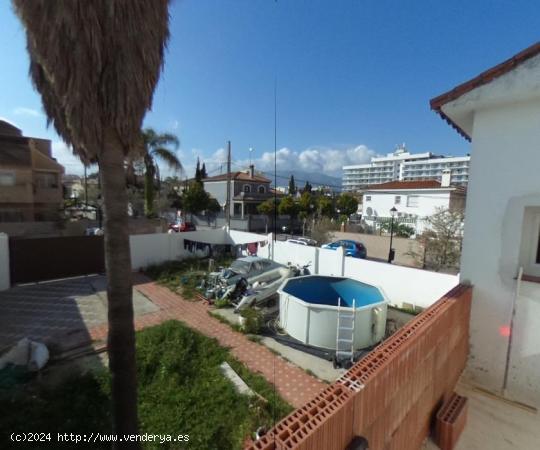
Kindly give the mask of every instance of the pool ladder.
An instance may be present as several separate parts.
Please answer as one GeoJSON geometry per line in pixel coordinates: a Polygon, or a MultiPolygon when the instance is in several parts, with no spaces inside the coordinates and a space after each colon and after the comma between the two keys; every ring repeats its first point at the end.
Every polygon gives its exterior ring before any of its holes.
{"type": "Polygon", "coordinates": [[[342,308],[341,304],[342,302],[341,298],[338,298],[337,319],[336,350],[335,365],[340,366],[344,365],[346,367],[353,364],[354,360],[354,345],[355,323],[356,314],[355,313],[355,299],[353,299],[352,310],[342,308]]]}

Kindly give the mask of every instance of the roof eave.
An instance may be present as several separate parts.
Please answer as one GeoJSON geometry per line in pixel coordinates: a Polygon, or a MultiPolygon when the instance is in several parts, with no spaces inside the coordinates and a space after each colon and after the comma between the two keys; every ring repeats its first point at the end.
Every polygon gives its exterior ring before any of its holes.
{"type": "Polygon", "coordinates": [[[527,60],[540,54],[540,42],[537,42],[508,59],[493,67],[484,71],[477,76],[430,100],[430,108],[435,111],[460,134],[467,140],[471,142],[471,136],[466,132],[454,121],[441,110],[443,106],[459,98],[465,94],[479,87],[487,84],[499,77],[509,72],[519,65],[527,60]]]}

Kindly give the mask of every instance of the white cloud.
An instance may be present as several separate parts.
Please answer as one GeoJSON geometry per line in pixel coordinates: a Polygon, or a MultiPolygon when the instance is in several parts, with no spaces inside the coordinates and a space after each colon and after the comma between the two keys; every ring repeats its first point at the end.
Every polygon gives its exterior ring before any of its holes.
{"type": "Polygon", "coordinates": [[[53,141],[51,145],[52,149],[52,153],[53,157],[57,159],[57,161],[65,167],[65,174],[77,174],[82,175],[84,171],[84,167],[82,163],[78,157],[72,153],[72,149],[67,146],[64,142],[60,141],[53,141]]]}
{"type": "Polygon", "coordinates": [[[18,107],[13,110],[13,114],[34,117],[42,117],[43,115],[41,112],[35,109],[24,107],[18,107]]]}
{"type": "MultiPolygon", "coordinates": [[[[294,169],[309,172],[320,173],[332,176],[340,177],[343,165],[358,164],[369,162],[371,157],[376,156],[376,152],[363,145],[343,149],[323,148],[309,148],[299,152],[295,152],[288,148],[282,148],[277,151],[277,170],[294,169]]],[[[264,152],[260,158],[254,160],[256,167],[261,170],[272,171],[274,166],[274,152],[264,152]]],[[[247,166],[247,160],[243,161],[247,166]]]]}
{"type": "MultiPolygon", "coordinates": [[[[323,147],[319,148],[312,147],[298,152],[285,147],[277,150],[277,165],[278,171],[286,171],[287,169],[324,174],[337,177],[341,177],[343,165],[360,164],[369,162],[371,157],[376,156],[376,152],[364,145],[359,145],[343,149],[327,148],[323,147]]],[[[226,172],[227,153],[225,148],[220,148],[207,157],[201,149],[191,149],[191,158],[187,159],[185,154],[182,161],[187,177],[193,177],[197,157],[206,164],[207,173],[213,175],[226,172]]],[[[251,159],[257,170],[271,173],[274,169],[274,152],[264,152],[258,157],[251,159]]],[[[247,168],[249,164],[249,158],[241,159],[234,158],[234,153],[232,169],[237,170],[241,168],[247,168]]]]}

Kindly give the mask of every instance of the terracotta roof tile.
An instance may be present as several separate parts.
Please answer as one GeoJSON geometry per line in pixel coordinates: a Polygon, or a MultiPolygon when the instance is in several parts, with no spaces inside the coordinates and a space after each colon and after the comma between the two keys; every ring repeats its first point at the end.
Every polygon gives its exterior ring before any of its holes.
{"type": "MultiPolygon", "coordinates": [[[[248,181],[260,182],[265,183],[270,183],[269,179],[263,176],[255,174],[252,178],[247,172],[237,171],[239,172],[231,172],[231,180],[248,181]]],[[[227,174],[221,174],[212,177],[208,177],[203,180],[204,182],[213,181],[227,181],[227,174]]]]}
{"type": "MultiPolygon", "coordinates": [[[[397,189],[437,189],[441,188],[440,182],[436,180],[420,180],[418,181],[392,181],[378,184],[370,186],[366,191],[380,190],[397,189]]],[[[455,186],[449,186],[453,188],[455,186]]]]}
{"type": "Polygon", "coordinates": [[[471,137],[447,116],[441,109],[444,105],[456,99],[478,87],[489,83],[495,79],[509,72],[519,65],[527,60],[540,54],[540,42],[537,42],[503,62],[483,72],[477,76],[461,84],[449,91],[432,99],[430,103],[431,108],[435,111],[464,137],[470,141],[471,137]]]}

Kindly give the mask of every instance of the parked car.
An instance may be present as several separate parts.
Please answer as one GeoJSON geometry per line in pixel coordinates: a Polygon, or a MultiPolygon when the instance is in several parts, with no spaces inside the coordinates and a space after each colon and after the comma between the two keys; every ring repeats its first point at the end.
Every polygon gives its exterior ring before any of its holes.
{"type": "Polygon", "coordinates": [[[85,236],[103,236],[104,234],[103,229],[102,229],[98,227],[90,227],[85,229],[85,236]]]}
{"type": "Polygon", "coordinates": [[[327,249],[335,250],[340,247],[343,247],[345,251],[345,256],[349,256],[357,258],[365,259],[367,256],[367,250],[365,246],[361,243],[356,241],[350,240],[340,240],[332,243],[326,244],[321,247],[327,249]]]}
{"type": "Polygon", "coordinates": [[[173,223],[169,224],[169,231],[177,232],[181,232],[196,231],[196,227],[193,223],[189,222],[183,222],[179,223],[173,223]]]}
{"type": "Polygon", "coordinates": [[[287,239],[287,241],[286,242],[295,244],[307,246],[308,244],[308,243],[302,240],[298,239],[287,239]]]}

